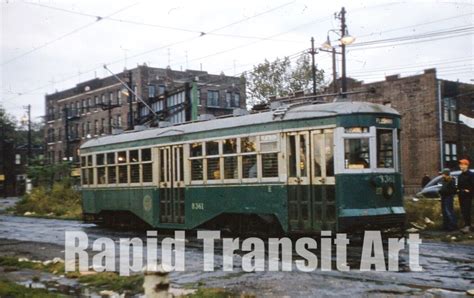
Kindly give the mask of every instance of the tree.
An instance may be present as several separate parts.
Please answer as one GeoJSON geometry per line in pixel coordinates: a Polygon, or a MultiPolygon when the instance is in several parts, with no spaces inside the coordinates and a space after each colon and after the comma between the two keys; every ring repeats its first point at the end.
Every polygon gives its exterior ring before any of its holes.
{"type": "Polygon", "coordinates": [[[53,164],[46,164],[40,159],[34,159],[27,172],[28,176],[32,181],[33,187],[42,186],[50,190],[53,186],[54,182],[61,181],[70,187],[71,183],[70,178],[71,165],[67,162],[61,162],[53,164]]]}
{"type": "Polygon", "coordinates": [[[6,112],[4,108],[0,106],[0,134],[3,140],[15,140],[16,138],[16,121],[14,117],[6,112]]]}
{"type": "MultiPolygon", "coordinates": [[[[269,96],[286,96],[301,90],[306,93],[312,92],[312,86],[313,82],[312,75],[311,56],[307,53],[302,53],[293,65],[289,57],[277,58],[272,62],[267,60],[253,67],[253,70],[244,74],[247,82],[247,96],[250,105],[253,105],[268,102],[269,96]]],[[[317,70],[316,75],[316,84],[318,89],[323,85],[324,77],[324,70],[317,70]]]]}
{"type": "MultiPolygon", "coordinates": [[[[28,142],[28,129],[26,124],[18,127],[18,121],[11,115],[6,112],[4,108],[0,106],[0,136],[6,140],[8,140],[18,146],[26,146],[28,142]]],[[[39,147],[43,144],[44,140],[43,138],[44,134],[43,132],[44,126],[43,122],[38,122],[32,121],[31,125],[32,131],[32,147],[39,147]]]]}

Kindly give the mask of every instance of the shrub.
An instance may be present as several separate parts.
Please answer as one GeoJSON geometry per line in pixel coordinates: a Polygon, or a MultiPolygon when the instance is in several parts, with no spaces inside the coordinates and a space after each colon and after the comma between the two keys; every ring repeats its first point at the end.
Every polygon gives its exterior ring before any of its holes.
{"type": "Polygon", "coordinates": [[[44,186],[40,186],[33,188],[30,194],[26,194],[20,202],[16,206],[14,210],[16,214],[23,214],[26,212],[33,212],[37,215],[44,216],[49,216],[53,215],[57,217],[66,218],[80,218],[82,213],[80,193],[72,189],[68,182],[55,182],[51,190],[47,190],[44,186]]]}

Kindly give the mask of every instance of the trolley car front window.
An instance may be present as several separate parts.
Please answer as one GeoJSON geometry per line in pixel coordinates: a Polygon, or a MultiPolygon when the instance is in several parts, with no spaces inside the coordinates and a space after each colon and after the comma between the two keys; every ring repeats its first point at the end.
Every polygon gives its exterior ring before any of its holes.
{"type": "Polygon", "coordinates": [[[344,163],[346,169],[361,169],[370,168],[370,159],[369,138],[351,138],[344,140],[344,150],[345,154],[344,163]]]}
{"type": "Polygon", "coordinates": [[[377,131],[377,168],[394,168],[394,161],[393,130],[379,129],[377,131]]]}

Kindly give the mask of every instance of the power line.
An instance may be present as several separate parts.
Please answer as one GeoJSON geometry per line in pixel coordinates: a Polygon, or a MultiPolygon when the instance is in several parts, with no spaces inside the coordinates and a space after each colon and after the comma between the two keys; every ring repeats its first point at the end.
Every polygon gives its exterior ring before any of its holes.
{"type": "Polygon", "coordinates": [[[473,59],[467,58],[462,60],[451,62],[430,62],[432,63],[426,62],[428,63],[413,64],[409,66],[391,67],[378,68],[368,69],[363,69],[352,71],[350,72],[353,73],[358,73],[375,72],[379,72],[395,70],[401,70],[414,68],[425,67],[442,65],[446,64],[459,63],[463,63],[466,61],[470,62],[473,59]]]}
{"type": "Polygon", "coordinates": [[[466,36],[468,35],[472,35],[474,32],[465,32],[467,33],[462,33],[453,35],[437,37],[421,40],[408,41],[396,43],[393,43],[382,45],[369,46],[351,49],[351,51],[369,50],[374,49],[389,47],[393,47],[403,45],[411,45],[420,43],[431,42],[441,40],[449,39],[466,36]]]}
{"type": "MultiPolygon", "coordinates": [[[[138,57],[160,49],[172,46],[178,44],[191,41],[195,39],[201,37],[200,36],[176,42],[169,44],[153,49],[128,57],[128,59],[138,57]]],[[[217,55],[250,45],[257,43],[252,41],[252,43],[243,45],[233,48],[225,50],[202,57],[194,59],[193,60],[203,59],[217,55]]],[[[270,40],[272,37],[282,35],[286,33],[294,30],[300,27],[305,26],[315,22],[311,22],[296,27],[290,30],[274,35],[267,37],[258,37],[261,41],[270,40]]],[[[23,92],[18,95],[28,94],[31,92],[42,89],[51,85],[52,84],[47,84],[47,85],[36,88],[30,91],[23,92]]],[[[58,83],[77,77],[79,75],[74,75],[63,80],[55,81],[58,83]]],[[[124,60],[119,58],[118,60],[112,61],[106,64],[110,65],[124,60]]],[[[83,74],[88,73],[92,71],[97,69],[99,66],[93,68],[82,73],[83,74]]],[[[220,27],[208,32],[212,33],[219,29],[221,29],[224,27],[220,27]]],[[[353,10],[353,12],[365,9],[368,8],[361,8],[353,10]]],[[[328,18],[321,18],[318,22],[324,20],[328,18]]],[[[246,21],[249,18],[246,18],[240,21],[246,21]]],[[[228,25],[224,26],[225,27],[235,23],[235,22],[228,25]]],[[[380,6],[374,6],[375,7],[379,7],[380,6]]],[[[357,50],[356,48],[352,50],[357,50]]],[[[382,6],[386,5],[381,5],[382,6]]]]}
{"type": "MultiPolygon", "coordinates": [[[[127,59],[134,58],[162,49],[167,48],[180,44],[192,41],[201,37],[203,35],[198,35],[186,39],[170,43],[165,45],[132,55],[127,57],[127,59]]],[[[229,27],[231,24],[234,25],[265,14],[273,11],[284,6],[293,3],[289,2],[287,3],[267,10],[256,14],[252,16],[248,17],[242,19],[220,27],[209,31],[213,33],[218,30],[229,27]]],[[[100,67],[104,65],[104,62],[94,67],[82,72],[78,75],[74,75],[55,81],[55,83],[60,83],[77,77],[83,74],[89,73],[96,70],[100,67]]],[[[44,85],[25,92],[20,92],[14,97],[9,99],[13,99],[20,96],[49,87],[51,84],[49,83],[44,85]]],[[[105,65],[111,65],[123,61],[123,58],[105,63],[105,65]]]]}
{"type": "MultiPolygon", "coordinates": [[[[255,41],[248,43],[242,44],[238,46],[222,50],[197,58],[190,60],[188,60],[188,62],[198,60],[200,60],[212,57],[219,55],[249,46],[266,40],[272,39],[272,38],[286,34],[302,27],[303,27],[329,19],[331,17],[323,17],[313,21],[302,24],[294,27],[286,31],[271,35],[261,39],[262,40],[255,41]]],[[[178,65],[181,63],[177,63],[173,65],[178,65]]]]}
{"type": "MultiPolygon", "coordinates": [[[[2,62],[1,66],[3,66],[19,59],[23,57],[39,50],[46,47],[67,37],[85,29],[99,22],[104,18],[97,16],[95,20],[94,21],[87,24],[79,27],[69,32],[49,41],[41,45],[19,55],[2,62]]],[[[112,16],[121,12],[137,4],[135,3],[130,5],[129,5],[122,8],[106,16],[107,17],[112,16]]]]}
{"type": "MultiPolygon", "coordinates": [[[[92,18],[100,18],[104,20],[125,24],[129,24],[139,26],[143,26],[163,29],[168,30],[184,32],[189,33],[196,33],[201,36],[208,35],[212,35],[216,36],[236,38],[251,39],[261,39],[264,37],[244,35],[229,34],[219,33],[214,33],[221,30],[249,20],[257,17],[277,10],[287,6],[294,3],[296,1],[291,1],[270,9],[245,18],[207,32],[205,30],[191,29],[180,27],[176,27],[165,25],[150,23],[148,23],[141,21],[114,18],[110,17],[104,17],[102,18],[91,14],[78,12],[77,11],[65,9],[37,3],[25,2],[29,4],[40,7],[49,9],[56,10],[68,13],[92,18]]],[[[273,41],[288,42],[300,42],[298,41],[276,40],[273,41]]]]}
{"type": "Polygon", "coordinates": [[[435,37],[449,35],[457,33],[461,33],[470,32],[474,29],[474,26],[467,26],[463,27],[455,27],[444,30],[427,32],[413,35],[401,36],[390,38],[360,42],[350,45],[351,48],[364,47],[364,46],[375,45],[382,43],[387,43],[403,41],[408,41],[413,40],[430,38],[435,37]]]}
{"type": "Polygon", "coordinates": [[[447,18],[440,19],[428,22],[416,24],[408,26],[394,28],[377,32],[375,32],[368,34],[363,35],[359,35],[358,38],[376,35],[379,34],[392,32],[415,27],[418,28],[418,27],[445,21],[448,20],[460,18],[466,16],[472,16],[472,13],[467,13],[469,14],[464,14],[451,17],[447,18]]]}

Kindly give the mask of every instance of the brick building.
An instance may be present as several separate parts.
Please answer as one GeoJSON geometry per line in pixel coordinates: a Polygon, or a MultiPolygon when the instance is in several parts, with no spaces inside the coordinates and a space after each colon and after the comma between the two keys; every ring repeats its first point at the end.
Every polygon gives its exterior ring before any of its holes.
{"type": "Polygon", "coordinates": [[[194,108],[199,117],[220,116],[233,113],[233,109],[241,109],[246,107],[245,94],[245,81],[238,77],[208,74],[207,72],[194,70],[178,71],[167,68],[154,68],[142,65],[130,70],[126,70],[116,75],[123,81],[157,114],[155,115],[138,99],[114,76],[98,78],[78,84],[73,88],[46,95],[45,100],[46,118],[45,137],[45,155],[48,161],[54,163],[68,158],[78,162],[77,150],[82,142],[89,138],[118,132],[122,129],[130,129],[130,121],[129,96],[131,97],[134,125],[157,125],[161,121],[175,123],[190,121],[192,117],[192,103],[191,96],[194,85],[196,92],[198,106],[194,108]]]}
{"type": "MultiPolygon", "coordinates": [[[[404,77],[397,75],[387,76],[384,81],[366,83],[348,78],[348,92],[354,92],[348,96],[348,100],[359,101],[367,101],[390,106],[400,112],[402,118],[400,139],[401,145],[401,163],[405,189],[406,194],[412,194],[420,190],[422,177],[425,173],[431,177],[437,176],[441,168],[458,169],[458,159],[467,158],[474,162],[474,129],[459,122],[459,115],[462,114],[468,117],[474,118],[474,84],[470,84],[450,81],[437,78],[436,69],[426,69],[423,74],[404,77]]],[[[311,96],[305,96],[301,93],[284,98],[271,98],[269,102],[312,100],[311,96]]],[[[323,101],[334,101],[334,95],[325,97],[318,96],[317,100],[323,101]]],[[[324,93],[333,94],[335,87],[331,84],[324,93]]],[[[338,90],[341,84],[339,79],[337,88],[338,90]]]]}
{"type": "Polygon", "coordinates": [[[397,75],[386,76],[385,81],[366,83],[350,80],[348,91],[356,91],[372,89],[373,93],[359,93],[348,96],[353,100],[367,101],[391,106],[400,112],[402,119],[401,144],[401,161],[406,193],[410,194],[419,191],[422,177],[425,173],[432,177],[436,175],[444,167],[458,169],[458,159],[467,158],[474,162],[474,129],[458,122],[459,114],[474,118],[474,85],[444,80],[437,77],[436,69],[426,69],[423,74],[404,77],[397,75]]]}

